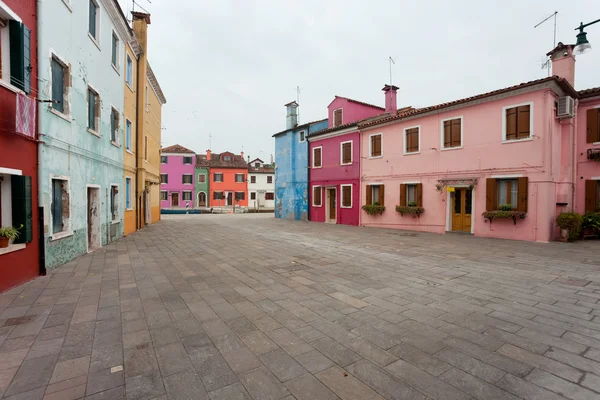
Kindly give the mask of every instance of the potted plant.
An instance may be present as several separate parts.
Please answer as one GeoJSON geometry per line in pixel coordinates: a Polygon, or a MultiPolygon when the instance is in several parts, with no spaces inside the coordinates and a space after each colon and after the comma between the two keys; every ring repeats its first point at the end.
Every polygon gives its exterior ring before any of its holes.
{"type": "Polygon", "coordinates": [[[557,224],[561,229],[561,239],[565,241],[571,241],[576,240],[580,237],[582,223],[583,219],[581,215],[575,212],[563,212],[559,214],[556,220],[557,224]]]}
{"type": "Polygon", "coordinates": [[[385,210],[385,207],[381,205],[380,206],[378,202],[376,202],[370,205],[363,205],[362,209],[370,215],[373,216],[378,215],[376,214],[382,215],[385,210]]]}
{"type": "Polygon", "coordinates": [[[399,205],[396,206],[396,211],[402,215],[400,216],[404,216],[405,212],[407,214],[411,214],[415,217],[419,217],[424,211],[424,207],[419,207],[417,206],[417,202],[413,201],[409,201],[407,206],[403,206],[399,205]]]}
{"type": "Polygon", "coordinates": [[[499,210],[486,211],[481,215],[489,221],[491,226],[493,219],[512,219],[515,226],[517,219],[523,219],[527,216],[526,212],[514,210],[511,204],[502,204],[498,206],[499,210]]]}
{"type": "Polygon", "coordinates": [[[600,212],[593,212],[589,211],[584,214],[582,218],[582,222],[583,238],[591,238],[596,237],[600,232],[600,212]]]}
{"type": "Polygon", "coordinates": [[[7,226],[9,227],[4,227],[0,228],[0,248],[4,248],[8,247],[10,241],[15,239],[19,236],[19,232],[18,229],[11,226],[7,226]]]}

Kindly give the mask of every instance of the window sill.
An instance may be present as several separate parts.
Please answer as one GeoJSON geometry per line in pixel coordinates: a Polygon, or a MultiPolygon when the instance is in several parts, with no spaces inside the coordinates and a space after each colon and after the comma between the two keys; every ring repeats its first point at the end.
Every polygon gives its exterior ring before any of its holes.
{"type": "Polygon", "coordinates": [[[323,206],[321,205],[314,205],[313,203],[312,207],[316,207],[319,208],[323,206]]]}
{"type": "Polygon", "coordinates": [[[402,155],[408,156],[411,155],[416,155],[422,153],[419,151],[415,152],[406,152],[402,155]]]}
{"type": "Polygon", "coordinates": [[[59,240],[68,237],[73,236],[73,232],[71,231],[63,231],[65,232],[61,232],[51,235],[50,240],[51,241],[59,240]]]}
{"type": "Polygon", "coordinates": [[[7,82],[2,79],[0,79],[0,86],[4,87],[9,90],[17,94],[22,92],[20,89],[7,82]]]}
{"type": "Polygon", "coordinates": [[[95,38],[88,32],[88,36],[90,39],[98,49],[99,50],[101,51],[101,48],[99,44],[95,38]]]}
{"type": "Polygon", "coordinates": [[[116,73],[120,76],[120,71],[118,70],[118,66],[114,65],[116,64],[111,64],[116,73]]]}
{"type": "Polygon", "coordinates": [[[134,154],[130,149],[126,149],[126,152],[132,155],[134,154]]]}
{"type": "Polygon", "coordinates": [[[118,220],[112,220],[111,223],[111,224],[115,225],[113,224],[118,224],[122,221],[118,220]]]}
{"type": "Polygon", "coordinates": [[[98,132],[90,128],[87,128],[88,133],[90,133],[100,138],[101,136],[98,132]]]}
{"type": "Polygon", "coordinates": [[[133,88],[130,84],[131,83],[126,82],[126,85],[132,93],[136,93],[135,92],[133,88]]]}
{"type": "Polygon", "coordinates": [[[514,139],[508,140],[505,139],[501,142],[504,144],[517,143],[522,142],[526,142],[533,141],[534,138],[533,137],[529,137],[529,138],[518,139],[514,139]]]}
{"type": "Polygon", "coordinates": [[[312,169],[320,169],[323,167],[321,166],[317,166],[319,167],[312,166],[312,169]]]}
{"type": "Polygon", "coordinates": [[[457,146],[455,147],[441,148],[441,151],[448,151],[455,150],[459,150],[464,148],[464,146],[457,146]]]}
{"type": "Polygon", "coordinates": [[[600,142],[593,142],[592,145],[595,146],[600,146],[600,142]]]}
{"type": "Polygon", "coordinates": [[[126,208],[125,211],[132,211],[136,209],[133,208],[126,208]]]}
{"type": "Polygon", "coordinates": [[[69,115],[64,114],[59,111],[56,110],[50,106],[49,109],[50,112],[55,115],[63,119],[68,122],[72,122],[71,116],[69,115]]]}
{"type": "Polygon", "coordinates": [[[116,147],[120,148],[121,146],[120,144],[114,141],[111,141],[111,144],[116,147]]]}
{"type": "Polygon", "coordinates": [[[22,250],[26,248],[26,244],[22,243],[24,244],[12,244],[5,248],[0,248],[0,255],[2,255],[17,251],[22,250]]]}
{"type": "Polygon", "coordinates": [[[72,7],[69,1],[70,0],[62,0],[65,5],[69,10],[72,13],[73,12],[72,7]]]}
{"type": "Polygon", "coordinates": [[[379,156],[370,156],[367,158],[372,159],[379,159],[384,157],[381,155],[379,156]]]}
{"type": "Polygon", "coordinates": [[[354,164],[352,163],[354,162],[351,162],[347,163],[343,163],[339,164],[342,166],[346,166],[354,164]]]}
{"type": "Polygon", "coordinates": [[[340,206],[341,209],[350,209],[354,207],[351,206],[340,206]]]}

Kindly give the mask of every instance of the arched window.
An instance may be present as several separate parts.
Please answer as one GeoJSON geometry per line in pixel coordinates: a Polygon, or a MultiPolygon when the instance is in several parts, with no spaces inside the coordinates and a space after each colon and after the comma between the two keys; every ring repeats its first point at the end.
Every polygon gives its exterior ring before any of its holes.
{"type": "Polygon", "coordinates": [[[198,207],[205,207],[206,205],[206,194],[203,192],[199,192],[198,195],[198,207]]]}

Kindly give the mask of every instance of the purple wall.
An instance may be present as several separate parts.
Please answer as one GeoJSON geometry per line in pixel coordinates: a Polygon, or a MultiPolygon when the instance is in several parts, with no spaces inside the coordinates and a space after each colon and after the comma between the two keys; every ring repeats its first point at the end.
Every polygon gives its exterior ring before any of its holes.
{"type": "Polygon", "coordinates": [[[194,188],[195,154],[187,154],[184,156],[192,157],[192,164],[183,164],[183,159],[184,155],[167,155],[167,164],[160,164],[160,174],[168,174],[168,183],[160,185],[160,191],[168,191],[168,200],[160,202],[160,208],[172,208],[171,195],[174,192],[179,193],[179,202],[178,207],[185,207],[187,201],[183,201],[183,191],[192,191],[192,198],[190,201],[190,208],[192,208],[194,204],[195,193],[194,188]],[[192,174],[192,184],[182,184],[182,174],[192,174]]]}
{"type": "Polygon", "coordinates": [[[378,115],[385,112],[384,108],[374,106],[370,106],[354,102],[342,97],[336,97],[330,104],[328,107],[328,126],[329,128],[333,127],[334,121],[333,113],[335,109],[343,108],[342,119],[342,124],[346,124],[357,121],[361,119],[378,115]]]}

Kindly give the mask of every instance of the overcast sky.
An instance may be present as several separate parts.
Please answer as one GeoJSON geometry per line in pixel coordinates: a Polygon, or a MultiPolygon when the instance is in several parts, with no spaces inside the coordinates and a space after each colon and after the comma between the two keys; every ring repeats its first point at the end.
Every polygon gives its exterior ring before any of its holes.
{"type": "MultiPolygon", "coordinates": [[[[211,150],[239,152],[268,161],[274,149],[273,134],[285,129],[285,103],[296,99],[296,86],[300,86],[300,122],[307,122],[327,117],[327,106],[336,94],[383,106],[384,96],[380,89],[389,81],[388,56],[394,57],[393,83],[399,87],[398,106],[422,107],[462,98],[547,76],[547,71],[540,68],[546,53],[553,48],[553,19],[534,29],[536,24],[557,10],[557,42],[574,43],[577,25],[600,18],[600,0],[507,0],[500,2],[489,0],[371,1],[353,0],[152,0],[135,0],[152,14],[152,24],[149,28],[149,60],[167,99],[162,114],[164,129],[162,133],[163,147],[178,143],[200,153],[209,148],[209,132],[212,136],[211,150]]],[[[600,23],[586,29],[593,51],[577,58],[575,86],[577,90],[600,86],[600,23]]],[[[132,0],[120,0],[126,13],[131,10],[132,0]]]]}

